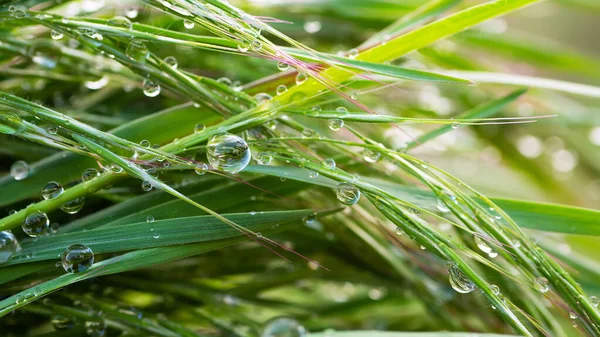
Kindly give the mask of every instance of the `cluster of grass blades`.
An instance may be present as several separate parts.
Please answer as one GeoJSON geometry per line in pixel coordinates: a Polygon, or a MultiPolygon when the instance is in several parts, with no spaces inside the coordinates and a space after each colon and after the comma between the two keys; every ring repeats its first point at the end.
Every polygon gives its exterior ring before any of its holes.
{"type": "Polygon", "coordinates": [[[596,257],[598,226],[600,121],[594,112],[600,96],[600,60],[565,46],[545,43],[542,38],[493,27],[507,25],[500,17],[530,7],[585,8],[600,12],[594,1],[564,0],[549,5],[541,0],[464,1],[460,0],[333,0],[292,2],[204,0],[16,0],[0,2],[0,167],[5,172],[0,182],[0,308],[0,336],[80,336],[401,337],[534,336],[600,336],[599,288],[600,264],[596,257]]]}

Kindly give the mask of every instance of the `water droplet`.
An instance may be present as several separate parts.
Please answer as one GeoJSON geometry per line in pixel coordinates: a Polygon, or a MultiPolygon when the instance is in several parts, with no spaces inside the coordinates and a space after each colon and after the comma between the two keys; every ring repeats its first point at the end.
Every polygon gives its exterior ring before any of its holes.
{"type": "Polygon", "coordinates": [[[329,128],[333,131],[337,131],[341,129],[344,125],[344,121],[341,119],[335,118],[330,120],[329,121],[329,128]]]}
{"type": "Polygon", "coordinates": [[[474,241],[478,248],[485,253],[489,254],[492,252],[492,248],[487,244],[487,242],[477,235],[474,235],[474,241]]]}
{"type": "Polygon", "coordinates": [[[126,17],[133,19],[137,17],[139,13],[137,8],[135,7],[128,7],[125,12],[126,17]]]}
{"type": "Polygon", "coordinates": [[[87,168],[82,174],[82,180],[85,182],[89,181],[99,176],[100,174],[98,170],[94,168],[87,168]]]}
{"type": "Polygon", "coordinates": [[[104,321],[100,318],[93,318],[85,322],[85,328],[86,332],[89,337],[103,337],[106,331],[106,325],[104,321]]]}
{"type": "Polygon", "coordinates": [[[141,62],[145,62],[148,57],[149,57],[150,53],[148,49],[142,41],[138,40],[131,40],[126,49],[126,56],[135,61],[141,62]]]}
{"type": "Polygon", "coordinates": [[[109,78],[106,76],[104,76],[94,81],[85,81],[84,84],[85,87],[91,90],[98,90],[104,87],[109,83],[109,78]]]}
{"type": "Polygon", "coordinates": [[[195,27],[195,23],[191,21],[187,20],[184,20],[183,24],[186,29],[191,29],[195,27]]]}
{"type": "Polygon", "coordinates": [[[231,87],[232,85],[232,81],[228,78],[226,77],[222,77],[218,79],[217,78],[217,82],[226,86],[231,87]]]}
{"type": "Polygon", "coordinates": [[[20,132],[24,130],[25,126],[22,121],[20,117],[16,114],[10,111],[0,111],[0,133],[7,134],[15,134],[20,132]]]}
{"type": "Polygon", "coordinates": [[[396,234],[399,235],[403,235],[405,233],[401,227],[396,227],[396,234]]]}
{"type": "Polygon", "coordinates": [[[498,255],[499,254],[495,251],[490,251],[492,252],[488,253],[488,256],[491,258],[496,258],[498,255]]]}
{"type": "Polygon", "coordinates": [[[543,294],[548,292],[550,288],[549,283],[549,281],[544,277],[539,277],[534,280],[534,288],[543,294]]]}
{"type": "Polygon", "coordinates": [[[69,273],[76,273],[83,272],[89,269],[92,265],[94,261],[94,254],[90,248],[84,245],[80,244],[75,244],[70,246],[62,253],[61,258],[61,263],[64,270],[69,273]]]}
{"type": "Polygon", "coordinates": [[[315,131],[311,129],[307,128],[302,131],[302,137],[306,138],[310,138],[315,136],[315,131]]]}
{"type": "Polygon", "coordinates": [[[149,78],[145,78],[143,82],[143,93],[148,97],[155,97],[159,95],[161,91],[161,89],[160,85],[156,82],[149,78]]]}
{"type": "Polygon", "coordinates": [[[112,18],[107,21],[107,25],[110,26],[114,27],[123,28],[129,30],[132,28],[132,24],[130,20],[126,17],[121,16],[117,16],[112,18]]]}
{"type": "Polygon", "coordinates": [[[348,112],[347,108],[341,106],[337,108],[336,107],[336,112],[343,115],[347,115],[348,113],[348,112]]]}
{"type": "Polygon", "coordinates": [[[146,218],[146,222],[149,223],[151,223],[155,221],[154,217],[152,215],[148,215],[146,218]]]}
{"type": "Polygon", "coordinates": [[[323,162],[324,166],[328,168],[329,169],[335,169],[336,167],[336,163],[334,159],[332,158],[326,158],[323,162]]]}
{"type": "Polygon", "coordinates": [[[196,166],[195,170],[196,174],[201,175],[205,175],[209,168],[207,164],[205,163],[200,163],[200,164],[196,166]]]}
{"type": "Polygon", "coordinates": [[[44,235],[47,231],[49,227],[49,220],[46,214],[38,211],[28,215],[22,224],[22,228],[25,233],[26,234],[31,237],[36,237],[44,235]]]}
{"type": "Polygon", "coordinates": [[[303,218],[304,223],[309,224],[310,224],[314,223],[316,219],[316,215],[313,213],[303,218]]]}
{"type": "Polygon", "coordinates": [[[359,189],[355,186],[349,183],[343,182],[337,186],[336,191],[337,198],[343,205],[351,206],[357,203],[361,197],[361,193],[359,189]]]}
{"type": "Polygon", "coordinates": [[[280,71],[285,71],[289,69],[289,65],[286,63],[282,62],[278,62],[277,66],[280,71]]]}
{"type": "Polygon", "coordinates": [[[281,85],[277,86],[276,90],[276,94],[278,95],[282,95],[283,94],[287,91],[287,87],[284,85],[281,85]]]}
{"type": "Polygon", "coordinates": [[[355,58],[359,55],[359,51],[357,49],[353,48],[354,49],[350,49],[348,53],[349,58],[353,59],[355,58]]]}
{"type": "Polygon", "coordinates": [[[60,183],[53,181],[51,181],[45,185],[42,191],[42,197],[46,200],[55,198],[61,195],[64,191],[64,189],[60,183]]]}
{"type": "Polygon", "coordinates": [[[308,78],[308,76],[304,73],[298,73],[295,79],[296,84],[299,85],[305,82],[308,78]]]}
{"type": "Polygon", "coordinates": [[[453,122],[451,125],[452,129],[458,129],[459,127],[460,126],[458,122],[453,122]]]}
{"type": "Polygon", "coordinates": [[[315,20],[313,21],[306,21],[303,26],[304,29],[307,33],[312,34],[316,33],[321,30],[322,26],[320,21],[315,20]]]}
{"type": "Polygon", "coordinates": [[[456,264],[450,263],[448,267],[449,273],[449,281],[451,285],[454,290],[460,293],[468,293],[472,292],[475,288],[475,284],[462,272],[456,264]]]}
{"type": "Polygon", "coordinates": [[[57,315],[52,318],[51,322],[55,330],[59,331],[62,330],[69,330],[73,328],[74,326],[74,320],[70,317],[65,316],[61,315],[57,315]]]}
{"type": "Polygon", "coordinates": [[[573,311],[570,311],[569,314],[569,318],[572,320],[574,320],[578,318],[577,314],[573,311]]]}
{"type": "Polygon", "coordinates": [[[50,126],[47,128],[47,132],[52,135],[56,135],[58,132],[58,127],[54,126],[50,126]]]}
{"type": "Polygon", "coordinates": [[[450,210],[447,205],[446,205],[442,199],[438,199],[437,202],[436,208],[441,212],[443,213],[447,213],[451,211],[450,210]]]}
{"type": "Polygon", "coordinates": [[[216,169],[232,173],[236,173],[243,170],[247,166],[251,159],[251,152],[249,146],[242,138],[232,134],[221,134],[212,137],[207,144],[207,157],[212,166],[216,169]]]}
{"type": "Polygon", "coordinates": [[[207,127],[203,124],[196,124],[194,128],[194,133],[199,133],[205,130],[206,128],[207,127]]]}
{"type": "Polygon", "coordinates": [[[51,38],[54,40],[61,40],[64,36],[65,35],[61,32],[56,30],[52,30],[51,33],[51,38]]]}
{"type": "Polygon", "coordinates": [[[490,290],[491,290],[493,294],[498,295],[500,294],[500,290],[498,286],[493,284],[491,285],[490,286],[490,290]]]}
{"type": "Polygon", "coordinates": [[[178,63],[177,59],[173,56],[168,56],[164,58],[164,62],[170,66],[171,68],[176,69],[177,69],[178,65],[178,63]]]}
{"type": "Polygon", "coordinates": [[[261,333],[261,337],[305,337],[307,334],[306,330],[299,322],[294,319],[290,317],[277,317],[266,322],[264,327],[261,333]]]}
{"type": "Polygon", "coordinates": [[[590,296],[589,300],[591,304],[595,307],[598,307],[600,303],[600,299],[596,296],[590,296]]]}
{"type": "Polygon", "coordinates": [[[250,45],[253,50],[256,51],[260,51],[262,48],[262,42],[257,39],[256,39],[252,41],[250,45]]]}
{"type": "Polygon", "coordinates": [[[381,156],[381,153],[371,149],[366,149],[364,153],[364,160],[370,163],[374,163],[378,161],[381,156]]]}
{"type": "Polygon", "coordinates": [[[15,180],[19,181],[24,179],[27,178],[30,172],[30,168],[28,164],[24,161],[19,160],[13,163],[10,168],[10,174],[15,180]]]}
{"type": "Polygon", "coordinates": [[[256,237],[260,239],[261,238],[263,237],[263,234],[260,232],[256,232],[256,237]]]}
{"type": "Polygon", "coordinates": [[[20,251],[20,246],[16,238],[11,231],[0,231],[0,263],[3,263],[7,261],[16,253],[20,251]]]}
{"type": "Polygon", "coordinates": [[[248,43],[244,41],[241,41],[238,45],[237,47],[239,52],[244,53],[246,53],[248,51],[250,47],[248,43]]]}
{"type": "Polygon", "coordinates": [[[254,96],[254,99],[258,101],[259,104],[265,103],[271,100],[272,98],[272,96],[268,94],[264,93],[259,93],[254,96]]]}
{"type": "Polygon", "coordinates": [[[60,208],[63,211],[69,214],[75,214],[81,210],[83,208],[85,200],[85,197],[81,196],[71,200],[63,204],[60,208]]]}
{"type": "Polygon", "coordinates": [[[142,190],[147,192],[152,190],[153,186],[151,182],[144,180],[141,185],[142,190]]]}
{"type": "Polygon", "coordinates": [[[264,165],[268,165],[272,160],[273,158],[271,154],[267,152],[262,152],[258,155],[258,159],[260,163],[264,165]]]}
{"type": "Polygon", "coordinates": [[[319,175],[319,173],[317,171],[311,170],[309,172],[309,178],[313,178],[313,179],[318,177],[319,175]]]}

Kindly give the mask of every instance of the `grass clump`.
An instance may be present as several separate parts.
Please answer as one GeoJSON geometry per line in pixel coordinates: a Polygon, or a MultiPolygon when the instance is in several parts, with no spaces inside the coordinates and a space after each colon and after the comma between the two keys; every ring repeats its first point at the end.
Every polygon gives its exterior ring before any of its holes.
{"type": "MultiPolygon", "coordinates": [[[[593,253],[597,234],[597,178],[600,166],[592,153],[600,141],[593,108],[600,93],[593,80],[600,62],[592,56],[513,31],[498,33],[492,29],[504,15],[545,5],[536,0],[501,0],[477,4],[454,0],[412,1],[400,4],[378,1],[271,4],[215,0],[71,1],[30,1],[4,3],[0,16],[0,126],[4,175],[0,180],[0,204],[8,213],[0,219],[0,331],[7,336],[390,336],[467,336],[472,333],[534,336],[600,336],[600,315],[597,296],[598,262],[593,253]],[[523,62],[536,72],[507,71],[523,62]]],[[[582,3],[566,1],[549,6],[576,8],[582,3]]]]}

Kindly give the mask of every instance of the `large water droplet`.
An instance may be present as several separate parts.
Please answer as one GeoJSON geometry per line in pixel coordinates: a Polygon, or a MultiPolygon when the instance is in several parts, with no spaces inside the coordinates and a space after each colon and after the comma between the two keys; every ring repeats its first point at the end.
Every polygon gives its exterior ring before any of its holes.
{"type": "Polygon", "coordinates": [[[334,159],[332,158],[325,158],[323,162],[324,166],[325,166],[329,169],[335,169],[336,167],[336,163],[334,159]]]}
{"type": "Polygon", "coordinates": [[[290,317],[278,317],[266,322],[260,337],[303,337],[307,335],[306,329],[297,321],[290,317]]]}
{"type": "Polygon", "coordinates": [[[282,62],[278,62],[277,66],[280,71],[285,71],[289,69],[289,64],[282,62]]]}
{"type": "Polygon", "coordinates": [[[106,325],[104,321],[100,318],[93,318],[85,322],[85,328],[86,332],[89,337],[103,337],[106,331],[106,325]]]}
{"type": "Polygon", "coordinates": [[[36,237],[44,235],[47,231],[49,227],[49,220],[46,214],[38,211],[31,214],[27,216],[22,225],[22,229],[28,236],[32,237],[36,237]]]}
{"type": "Polygon", "coordinates": [[[64,270],[69,273],[76,273],[83,272],[89,269],[92,265],[94,261],[94,254],[92,250],[87,246],[80,244],[75,244],[70,246],[62,253],[61,258],[61,263],[64,270]]]}
{"type": "Polygon", "coordinates": [[[366,149],[364,153],[364,160],[370,163],[374,163],[374,162],[378,161],[381,156],[381,153],[371,149],[366,149]]]}
{"type": "Polygon", "coordinates": [[[208,165],[205,163],[201,163],[197,165],[195,169],[196,174],[200,175],[204,175],[209,169],[208,165]]]}
{"type": "Polygon", "coordinates": [[[186,29],[191,29],[195,27],[195,23],[191,21],[187,20],[184,20],[183,24],[186,29]]]}
{"type": "Polygon", "coordinates": [[[86,182],[95,178],[99,176],[100,174],[98,170],[94,168],[87,168],[82,174],[82,179],[85,183],[86,182]]]}
{"type": "Polygon", "coordinates": [[[549,281],[544,277],[539,277],[534,280],[534,288],[540,292],[540,293],[544,293],[548,292],[550,288],[549,283],[549,281]]]}
{"type": "Polygon", "coordinates": [[[259,93],[255,95],[254,98],[256,100],[260,103],[259,104],[265,103],[271,100],[272,98],[272,96],[268,94],[264,93],[259,93]]]}
{"type": "Polygon", "coordinates": [[[273,158],[271,154],[267,152],[261,152],[258,156],[258,160],[261,164],[265,165],[269,164],[272,160],[273,158]]]}
{"type": "Polygon", "coordinates": [[[63,211],[69,214],[75,214],[80,211],[83,207],[84,206],[85,198],[81,196],[66,202],[59,208],[63,211]]]}
{"type": "Polygon", "coordinates": [[[462,272],[456,264],[450,263],[448,267],[449,273],[449,281],[451,285],[454,290],[460,293],[468,293],[472,292],[475,288],[475,284],[462,272]]]}
{"type": "Polygon", "coordinates": [[[145,62],[145,61],[149,55],[149,50],[142,41],[138,40],[131,40],[126,49],[126,56],[135,61],[141,62],[145,62]]]}
{"type": "Polygon", "coordinates": [[[0,263],[6,262],[16,253],[20,250],[20,246],[16,238],[11,231],[0,231],[0,263]]]}
{"type": "Polygon", "coordinates": [[[128,7],[125,12],[126,17],[133,19],[137,17],[139,13],[138,9],[135,7],[128,7]]]}
{"type": "Polygon", "coordinates": [[[129,30],[132,28],[132,24],[130,20],[128,18],[121,16],[117,16],[112,18],[107,21],[107,25],[110,26],[114,27],[123,28],[129,30]]]}
{"type": "Polygon", "coordinates": [[[353,48],[354,49],[349,50],[348,54],[349,58],[355,59],[353,58],[355,58],[359,55],[359,51],[357,49],[353,48]]]}
{"type": "Polygon", "coordinates": [[[598,307],[600,303],[600,299],[596,296],[590,296],[589,300],[591,304],[595,307],[598,307]]]}
{"type": "Polygon", "coordinates": [[[337,131],[341,129],[344,125],[344,121],[342,119],[334,118],[329,121],[329,128],[333,131],[337,131]]]}
{"type": "Polygon", "coordinates": [[[251,157],[251,152],[247,143],[241,138],[232,134],[225,134],[213,136],[207,144],[207,157],[212,166],[216,169],[232,173],[236,173],[244,169],[250,161],[251,157]]]}
{"type": "Polygon", "coordinates": [[[160,85],[156,82],[149,78],[145,78],[143,82],[143,93],[148,97],[155,97],[159,95],[161,91],[161,89],[160,85]]]}
{"type": "Polygon", "coordinates": [[[285,93],[287,91],[287,87],[284,85],[279,85],[276,89],[276,93],[277,95],[281,95],[285,93]]]}
{"type": "Polygon", "coordinates": [[[42,191],[42,197],[46,200],[55,198],[61,195],[64,191],[64,189],[61,184],[55,181],[51,181],[45,185],[42,191]]]}
{"type": "Polygon", "coordinates": [[[299,85],[305,82],[308,78],[306,74],[304,73],[298,73],[295,79],[297,85],[299,85]]]}
{"type": "Polygon", "coordinates": [[[177,59],[173,56],[168,56],[164,58],[164,62],[170,66],[171,68],[176,69],[177,69],[178,65],[178,63],[177,59]]]}
{"type": "Polygon", "coordinates": [[[54,40],[61,40],[64,36],[65,35],[61,32],[56,30],[52,30],[51,33],[51,38],[54,40]]]}
{"type": "Polygon", "coordinates": [[[70,317],[65,316],[61,315],[57,315],[52,318],[51,322],[55,330],[59,331],[62,330],[69,330],[73,328],[74,324],[74,320],[70,317]]]}
{"type": "Polygon", "coordinates": [[[22,180],[28,177],[30,171],[30,167],[29,166],[25,161],[16,161],[11,165],[10,169],[10,173],[13,178],[18,181],[22,180]]]}
{"type": "Polygon", "coordinates": [[[336,191],[337,198],[343,205],[351,206],[357,203],[361,197],[361,193],[359,189],[355,186],[349,183],[343,182],[337,186],[336,191]]]}
{"type": "Polygon", "coordinates": [[[15,134],[24,130],[25,126],[22,121],[20,117],[16,114],[10,111],[0,111],[0,133],[7,134],[15,134]]]}
{"type": "Polygon", "coordinates": [[[478,248],[485,253],[489,254],[492,252],[492,248],[488,245],[486,241],[485,241],[477,235],[474,236],[474,241],[478,248]]]}

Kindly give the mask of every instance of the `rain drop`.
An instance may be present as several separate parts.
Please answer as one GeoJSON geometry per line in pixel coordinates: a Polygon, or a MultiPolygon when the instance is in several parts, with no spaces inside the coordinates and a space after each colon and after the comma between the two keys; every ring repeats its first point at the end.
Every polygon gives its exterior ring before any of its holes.
{"type": "Polygon", "coordinates": [[[337,131],[341,129],[344,125],[344,121],[342,119],[334,118],[329,121],[329,128],[333,131],[337,131]]]}
{"type": "Polygon", "coordinates": [[[281,95],[285,93],[287,91],[287,87],[286,86],[282,84],[282,85],[277,86],[276,91],[277,95],[281,95]]]}
{"type": "Polygon", "coordinates": [[[468,293],[472,292],[475,288],[475,284],[462,272],[456,264],[450,263],[448,267],[449,273],[449,281],[451,285],[454,290],[460,293],[468,293]]]}
{"type": "Polygon", "coordinates": [[[482,238],[477,235],[474,236],[474,241],[478,248],[485,253],[490,254],[492,251],[492,249],[482,238]]]}
{"type": "Polygon", "coordinates": [[[51,322],[54,329],[58,331],[63,330],[69,330],[73,328],[74,324],[73,318],[61,315],[57,315],[52,318],[51,322]]]}
{"type": "Polygon", "coordinates": [[[89,337],[103,337],[106,331],[106,325],[104,321],[100,318],[93,318],[93,319],[85,322],[85,328],[86,332],[89,337]]]}
{"type": "Polygon", "coordinates": [[[298,73],[295,79],[296,84],[299,85],[305,82],[307,79],[308,78],[306,74],[304,73],[298,73]]]}
{"type": "Polygon", "coordinates": [[[268,94],[264,93],[259,93],[254,96],[254,99],[258,101],[259,104],[265,103],[271,100],[272,98],[272,96],[268,94]]]}
{"type": "Polygon", "coordinates": [[[148,97],[155,97],[159,95],[161,90],[161,88],[159,84],[149,78],[145,78],[143,82],[143,93],[148,97]]]}
{"type": "Polygon", "coordinates": [[[3,263],[7,261],[16,253],[20,251],[20,246],[16,238],[11,231],[0,231],[0,263],[3,263]]]}
{"type": "Polygon", "coordinates": [[[349,183],[343,182],[337,186],[336,191],[337,198],[343,205],[351,206],[357,203],[361,197],[361,193],[359,189],[355,186],[349,183]]]}
{"type": "Polygon", "coordinates": [[[348,54],[349,58],[353,59],[357,57],[359,55],[359,51],[357,49],[353,48],[354,49],[349,50],[348,54]]]}
{"type": "Polygon", "coordinates": [[[595,307],[598,307],[600,303],[600,299],[596,296],[590,296],[589,300],[591,304],[595,307]]]}
{"type": "Polygon", "coordinates": [[[194,133],[199,133],[205,130],[206,128],[207,127],[203,124],[196,124],[194,128],[194,133]]]}
{"type": "Polygon", "coordinates": [[[65,35],[61,32],[56,30],[52,30],[51,33],[51,38],[54,40],[61,40],[64,36],[65,35]]]}
{"type": "Polygon", "coordinates": [[[82,180],[85,182],[89,181],[99,176],[100,174],[98,170],[94,168],[87,168],[82,174],[82,180]]]}
{"type": "Polygon", "coordinates": [[[401,227],[396,227],[396,231],[395,231],[397,235],[403,235],[405,233],[402,229],[401,227]]]}
{"type": "Polygon", "coordinates": [[[146,192],[151,191],[153,187],[152,183],[148,181],[144,180],[141,185],[142,190],[144,190],[146,192]]]}
{"type": "Polygon", "coordinates": [[[191,29],[195,27],[195,23],[191,21],[187,20],[184,20],[183,24],[186,29],[191,29]]]}
{"type": "Polygon", "coordinates": [[[258,160],[261,164],[266,165],[267,165],[271,162],[273,158],[271,154],[267,152],[261,152],[258,156],[258,160]]]}
{"type": "Polygon", "coordinates": [[[133,19],[137,17],[139,12],[138,13],[138,9],[135,7],[130,7],[126,9],[125,14],[127,18],[133,19]]]}
{"type": "Polygon", "coordinates": [[[150,53],[148,49],[142,41],[136,40],[131,40],[126,49],[126,56],[135,61],[141,62],[145,62],[150,53]]]}
{"type": "Polygon", "coordinates": [[[44,235],[47,231],[49,227],[49,220],[46,214],[38,211],[27,216],[22,225],[22,228],[25,233],[26,234],[31,237],[36,237],[44,235]]]}
{"type": "Polygon", "coordinates": [[[94,261],[94,254],[90,248],[84,245],[80,244],[75,244],[70,246],[62,253],[61,258],[61,263],[64,270],[69,273],[76,273],[83,272],[89,269],[92,265],[94,261]]]}
{"type": "Polygon", "coordinates": [[[332,158],[326,158],[323,162],[324,166],[328,168],[329,169],[335,169],[336,167],[336,163],[334,159],[332,158]]]}
{"type": "Polygon", "coordinates": [[[307,334],[306,330],[299,322],[294,319],[290,317],[277,317],[266,322],[264,327],[261,333],[261,337],[305,337],[307,334]]]}
{"type": "Polygon", "coordinates": [[[280,71],[285,71],[289,69],[289,65],[286,63],[282,62],[278,62],[277,66],[280,71]]]}
{"type": "Polygon", "coordinates": [[[123,28],[129,30],[132,28],[132,24],[130,20],[126,17],[121,16],[117,16],[112,18],[107,21],[107,25],[110,26],[114,27],[123,28]]]}
{"type": "Polygon", "coordinates": [[[341,106],[337,108],[336,107],[336,112],[341,114],[346,115],[348,114],[348,112],[347,108],[341,106]]]}
{"type": "Polygon", "coordinates": [[[30,172],[30,168],[28,164],[24,161],[19,160],[13,163],[10,168],[10,174],[15,180],[19,181],[24,179],[27,178],[30,172]]]}
{"type": "Polygon", "coordinates": [[[195,167],[195,173],[199,175],[203,175],[206,174],[209,168],[207,164],[205,163],[201,163],[195,167]]]}
{"type": "Polygon", "coordinates": [[[69,214],[75,214],[80,211],[83,207],[84,205],[85,199],[82,195],[82,197],[78,197],[67,202],[63,204],[60,208],[63,211],[69,214]]]}
{"type": "Polygon", "coordinates": [[[370,163],[374,163],[378,161],[381,156],[381,153],[373,150],[371,149],[366,149],[364,153],[364,160],[370,163]]]}
{"type": "Polygon", "coordinates": [[[307,128],[302,131],[302,137],[305,138],[310,138],[315,136],[315,131],[307,128]]]}
{"type": "Polygon", "coordinates": [[[154,217],[152,215],[148,215],[146,218],[146,222],[149,223],[151,223],[155,221],[154,217]]]}
{"type": "Polygon", "coordinates": [[[544,277],[539,277],[534,280],[534,286],[539,292],[543,294],[548,292],[549,290],[550,289],[548,280],[544,277]]]}
{"type": "Polygon", "coordinates": [[[251,159],[251,152],[249,146],[242,138],[232,134],[221,134],[212,137],[207,144],[207,157],[212,166],[217,169],[231,173],[236,173],[243,170],[247,166],[251,159]]]}
{"type": "Polygon", "coordinates": [[[178,65],[177,59],[173,56],[168,56],[164,58],[164,62],[170,66],[171,68],[176,69],[177,69],[178,65]]]}
{"type": "Polygon", "coordinates": [[[318,177],[319,175],[320,174],[316,171],[310,170],[309,173],[309,178],[312,178],[313,179],[318,177]]]}
{"type": "Polygon", "coordinates": [[[45,185],[42,191],[42,197],[46,200],[55,198],[61,195],[64,191],[64,189],[61,184],[55,181],[51,181],[45,185]]]}
{"type": "Polygon", "coordinates": [[[490,289],[494,295],[498,295],[500,294],[500,290],[498,286],[493,284],[491,286],[490,284],[490,289]]]}

